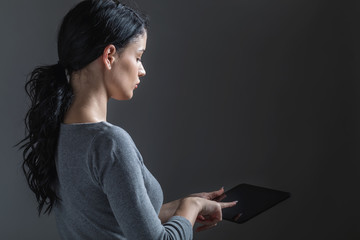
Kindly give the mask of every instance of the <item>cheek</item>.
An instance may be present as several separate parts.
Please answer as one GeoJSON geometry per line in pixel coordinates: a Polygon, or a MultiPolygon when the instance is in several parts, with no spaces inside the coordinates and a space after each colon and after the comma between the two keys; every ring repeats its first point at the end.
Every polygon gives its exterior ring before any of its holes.
{"type": "Polygon", "coordinates": [[[121,66],[118,72],[119,72],[119,76],[122,76],[124,79],[125,81],[125,78],[129,78],[133,79],[136,76],[138,76],[138,63],[136,61],[132,61],[130,60],[125,62],[124,62],[121,66]]]}
{"type": "Polygon", "coordinates": [[[136,77],[138,76],[139,64],[138,62],[134,61],[131,65],[130,67],[129,65],[130,70],[129,68],[129,73],[130,71],[132,75],[136,77]]]}

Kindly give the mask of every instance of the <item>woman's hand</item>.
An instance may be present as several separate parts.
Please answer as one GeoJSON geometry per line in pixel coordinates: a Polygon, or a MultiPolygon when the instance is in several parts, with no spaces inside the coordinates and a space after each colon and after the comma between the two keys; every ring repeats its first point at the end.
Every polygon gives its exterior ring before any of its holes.
{"type": "MultiPolygon", "coordinates": [[[[159,218],[163,224],[164,223],[168,221],[168,219],[172,217],[179,206],[181,199],[179,199],[174,201],[163,204],[160,210],[159,217],[159,218]]],[[[215,200],[213,199],[217,198],[223,194],[224,190],[223,186],[222,188],[216,191],[211,192],[207,192],[195,193],[188,196],[189,197],[198,197],[210,200],[215,200]]],[[[204,216],[199,215],[197,220],[200,221],[204,220],[204,216]]],[[[220,199],[216,199],[217,202],[220,199]]]]}
{"type": "Polygon", "coordinates": [[[202,219],[197,222],[201,222],[202,226],[198,227],[195,231],[200,231],[208,229],[216,226],[218,222],[222,220],[222,208],[232,207],[236,205],[237,201],[231,202],[218,202],[198,197],[188,197],[181,199],[179,206],[174,215],[182,216],[188,219],[194,227],[196,219],[197,221],[197,216],[201,215],[202,219]]]}
{"type": "MultiPolygon", "coordinates": [[[[238,201],[228,202],[217,202],[212,200],[204,199],[202,203],[203,207],[198,216],[196,220],[198,222],[202,224],[202,225],[196,228],[197,232],[209,229],[216,226],[218,222],[222,220],[222,210],[223,208],[232,207],[236,205],[238,201]]],[[[222,191],[223,193],[223,188],[222,191]]]]}
{"type": "MultiPolygon", "coordinates": [[[[221,195],[224,193],[224,187],[223,187],[218,190],[210,192],[206,192],[196,193],[189,195],[189,197],[198,197],[203,198],[208,200],[221,201],[222,199],[221,195]]],[[[198,215],[196,221],[201,223],[205,220],[206,220],[204,216],[200,215],[198,215]]],[[[201,229],[204,230],[206,229],[201,229]]]]}
{"type": "Polygon", "coordinates": [[[221,196],[224,192],[224,187],[223,187],[218,190],[211,192],[207,192],[195,193],[188,196],[191,197],[197,197],[204,198],[208,200],[214,200],[216,198],[221,196]]]}

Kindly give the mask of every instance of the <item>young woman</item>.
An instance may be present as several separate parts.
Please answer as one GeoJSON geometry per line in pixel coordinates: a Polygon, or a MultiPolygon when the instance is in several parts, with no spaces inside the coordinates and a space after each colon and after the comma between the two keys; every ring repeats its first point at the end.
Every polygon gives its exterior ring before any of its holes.
{"type": "Polygon", "coordinates": [[[106,121],[107,102],[111,98],[118,100],[127,100],[132,98],[134,92],[140,82],[139,78],[145,75],[145,70],[140,60],[146,48],[147,34],[147,20],[140,13],[114,0],[85,0],[76,5],[64,18],[58,36],[58,50],[59,62],[54,65],[38,67],[33,71],[26,85],[26,90],[31,99],[32,104],[25,118],[27,136],[21,141],[24,159],[23,168],[31,189],[36,195],[39,213],[49,213],[54,209],[60,235],[64,239],[192,239],[192,227],[196,221],[203,223],[197,230],[204,230],[214,226],[222,219],[221,208],[234,206],[236,202],[222,203],[211,200],[223,193],[223,189],[214,192],[193,194],[187,197],[163,205],[162,188],[146,167],[140,154],[128,133],[121,128],[106,121]]]}

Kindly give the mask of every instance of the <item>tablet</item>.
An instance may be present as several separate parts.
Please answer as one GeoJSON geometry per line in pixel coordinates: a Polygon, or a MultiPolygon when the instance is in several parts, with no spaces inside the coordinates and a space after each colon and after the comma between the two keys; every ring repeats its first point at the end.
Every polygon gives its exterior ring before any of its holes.
{"type": "Polygon", "coordinates": [[[262,187],[243,183],[227,191],[223,194],[214,200],[223,202],[239,201],[234,207],[222,209],[223,219],[237,223],[243,223],[281,202],[290,197],[290,193],[286,192],[262,187]]]}

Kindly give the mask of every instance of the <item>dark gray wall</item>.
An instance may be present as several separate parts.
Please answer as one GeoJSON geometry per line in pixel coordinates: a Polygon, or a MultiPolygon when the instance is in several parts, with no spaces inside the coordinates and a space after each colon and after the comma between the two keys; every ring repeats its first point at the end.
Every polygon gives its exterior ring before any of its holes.
{"type": "MultiPolygon", "coordinates": [[[[234,0],[215,1],[211,0],[164,0],[152,1],[138,0],[139,6],[151,16],[151,27],[144,62],[147,74],[131,101],[121,102],[110,101],[107,121],[122,126],[130,133],[142,154],[146,164],[162,185],[166,202],[194,192],[214,190],[223,186],[228,189],[239,183],[245,182],[290,191],[293,197],[241,226],[224,221],[215,229],[193,235],[195,239],[234,239],[251,240],[360,239],[359,151],[359,49],[358,22],[359,6],[353,1],[297,0],[250,1],[234,0]]],[[[23,86],[26,74],[36,65],[56,63],[56,32],[61,19],[69,8],[78,1],[21,0],[0,2],[2,80],[0,89],[1,131],[0,145],[2,156],[0,163],[0,239],[58,239],[53,216],[37,218],[35,198],[28,189],[20,168],[22,154],[11,147],[23,136],[23,119],[27,104],[23,86]]]]}

